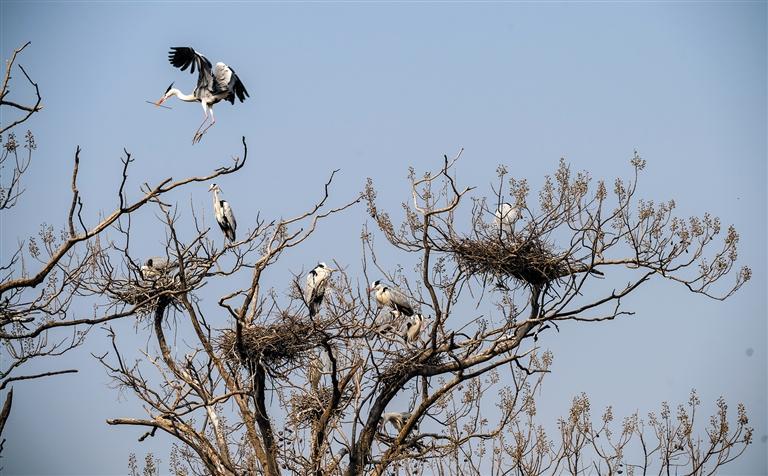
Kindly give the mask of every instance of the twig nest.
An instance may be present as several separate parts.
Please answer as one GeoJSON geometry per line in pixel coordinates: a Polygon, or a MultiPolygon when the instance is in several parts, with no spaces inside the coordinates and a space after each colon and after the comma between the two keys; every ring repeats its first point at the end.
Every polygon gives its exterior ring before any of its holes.
{"type": "Polygon", "coordinates": [[[174,306],[176,302],[174,295],[184,291],[177,277],[164,276],[157,279],[147,280],[123,280],[119,279],[111,282],[107,292],[112,299],[123,302],[132,306],[139,306],[135,312],[140,315],[146,315],[152,313],[162,299],[170,302],[174,306]]]}
{"type": "Polygon", "coordinates": [[[237,329],[228,329],[223,331],[218,341],[219,347],[226,358],[233,362],[238,363],[246,362],[251,364],[260,363],[273,371],[281,371],[305,361],[307,353],[321,346],[324,338],[321,325],[306,318],[284,314],[279,322],[263,325],[254,325],[243,327],[239,339],[237,329]]]}
{"type": "Polygon", "coordinates": [[[501,236],[467,237],[451,237],[446,240],[446,251],[451,254],[466,273],[486,279],[500,279],[511,278],[531,285],[541,285],[577,271],[586,271],[584,264],[571,262],[565,257],[554,252],[551,247],[538,239],[507,234],[501,236]]]}
{"type": "Polygon", "coordinates": [[[412,372],[419,371],[443,363],[444,354],[436,354],[424,361],[418,361],[420,352],[414,353],[400,353],[386,366],[382,370],[379,379],[382,385],[390,385],[396,382],[405,376],[412,372]]]}
{"type": "MultiPolygon", "coordinates": [[[[289,423],[297,427],[302,428],[308,427],[318,421],[330,403],[333,395],[331,387],[320,387],[315,391],[311,391],[307,393],[293,393],[290,400],[291,411],[289,417],[289,423]]],[[[340,417],[351,396],[349,392],[345,392],[341,397],[340,402],[333,411],[332,417],[340,417]]]]}

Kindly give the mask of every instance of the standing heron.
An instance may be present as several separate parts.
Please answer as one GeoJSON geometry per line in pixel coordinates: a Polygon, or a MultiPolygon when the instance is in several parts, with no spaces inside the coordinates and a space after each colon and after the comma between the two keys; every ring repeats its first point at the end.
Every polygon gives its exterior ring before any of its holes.
{"type": "Polygon", "coordinates": [[[206,57],[189,47],[172,47],[169,53],[169,62],[174,66],[184,71],[191,66],[190,73],[194,74],[196,67],[198,71],[197,85],[192,94],[185,94],[173,87],[174,83],[170,85],[164,94],[155,104],[159,106],[172,95],[185,102],[201,102],[204,114],[204,119],[193,137],[193,144],[200,141],[205,132],[216,123],[213,111],[213,105],[223,100],[228,101],[234,105],[236,97],[242,103],[249,94],[233,69],[219,61],[213,68],[211,63],[206,57]],[[211,122],[207,127],[203,128],[209,118],[209,113],[211,122]]]}
{"type": "Polygon", "coordinates": [[[213,192],[213,203],[215,219],[227,239],[231,242],[235,242],[237,224],[229,202],[220,199],[221,188],[216,184],[214,183],[210,185],[209,190],[213,192]]]}
{"type": "Polygon", "coordinates": [[[375,291],[374,296],[376,300],[380,305],[389,307],[409,317],[414,314],[413,308],[405,294],[397,288],[386,286],[379,280],[373,282],[368,291],[369,293],[375,291]]]}
{"type": "Polygon", "coordinates": [[[514,207],[510,204],[505,202],[505,203],[500,204],[494,215],[494,225],[501,230],[502,233],[512,234],[514,231],[516,221],[522,218],[522,212],[519,208],[514,207]]]}
{"type": "Polygon", "coordinates": [[[317,313],[322,303],[330,275],[336,270],[329,267],[323,262],[320,262],[317,266],[308,273],[306,280],[305,297],[305,301],[309,309],[309,313],[310,317],[314,317],[317,313]]]}

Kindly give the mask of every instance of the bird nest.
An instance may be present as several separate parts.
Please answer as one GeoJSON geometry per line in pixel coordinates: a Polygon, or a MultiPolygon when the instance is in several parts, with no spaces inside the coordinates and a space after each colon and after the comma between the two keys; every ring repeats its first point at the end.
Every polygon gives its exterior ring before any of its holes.
{"type": "Polygon", "coordinates": [[[382,385],[387,386],[395,383],[404,377],[419,371],[424,370],[443,363],[443,354],[434,354],[425,360],[419,361],[420,352],[405,354],[399,354],[392,360],[390,364],[383,369],[380,375],[379,380],[382,385]]]}
{"type": "Polygon", "coordinates": [[[175,295],[183,291],[183,288],[177,278],[171,277],[163,277],[155,280],[123,280],[119,279],[111,281],[106,292],[114,300],[123,302],[132,306],[137,306],[136,313],[140,315],[145,315],[150,314],[162,303],[175,305],[176,302],[175,295]]]}
{"type": "Polygon", "coordinates": [[[451,254],[466,273],[486,279],[502,280],[508,278],[534,285],[540,285],[570,274],[590,270],[587,266],[581,263],[574,262],[561,254],[557,254],[549,245],[537,239],[510,237],[486,237],[477,238],[463,237],[452,237],[446,240],[445,250],[451,254]]]}
{"type": "MultiPolygon", "coordinates": [[[[310,426],[320,419],[328,406],[331,402],[333,396],[332,389],[324,386],[308,393],[297,393],[293,394],[290,401],[291,411],[289,418],[289,423],[299,428],[304,428],[310,426]]],[[[332,411],[332,417],[336,418],[341,416],[351,397],[350,391],[342,394],[339,402],[332,411]]]]}
{"type": "Polygon", "coordinates": [[[228,360],[241,364],[244,360],[249,363],[259,362],[274,371],[283,370],[287,367],[305,362],[306,353],[313,349],[321,346],[325,337],[321,331],[322,325],[304,318],[293,316],[283,315],[282,321],[264,325],[252,325],[242,328],[240,343],[237,330],[230,329],[223,331],[218,341],[219,347],[228,360]]]}

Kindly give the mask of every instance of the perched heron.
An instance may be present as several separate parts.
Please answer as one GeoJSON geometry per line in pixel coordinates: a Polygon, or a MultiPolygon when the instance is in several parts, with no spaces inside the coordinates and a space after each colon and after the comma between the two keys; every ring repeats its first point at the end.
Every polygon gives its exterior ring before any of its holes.
{"type": "Polygon", "coordinates": [[[323,371],[324,366],[320,355],[317,352],[311,353],[309,365],[307,372],[307,377],[311,387],[311,389],[317,392],[319,388],[319,384],[323,371]]]}
{"type": "Polygon", "coordinates": [[[327,286],[329,277],[336,270],[327,266],[324,262],[320,262],[317,266],[308,273],[306,280],[305,297],[305,301],[309,309],[309,314],[311,318],[316,315],[322,303],[327,286]]]}
{"type": "MultiPolygon", "coordinates": [[[[388,422],[397,432],[401,431],[405,423],[411,416],[411,412],[387,412],[382,414],[381,420],[383,428],[385,427],[388,422]]],[[[415,425],[414,428],[418,428],[415,425]]]]}
{"type": "Polygon", "coordinates": [[[505,203],[500,204],[494,215],[494,225],[503,233],[512,234],[514,231],[516,221],[522,218],[522,212],[519,208],[514,207],[510,204],[505,202],[505,203]]]}
{"type": "Polygon", "coordinates": [[[414,310],[407,297],[402,291],[394,287],[385,286],[380,280],[372,282],[368,292],[375,292],[374,296],[377,302],[382,306],[390,307],[391,308],[406,316],[411,316],[414,314],[414,310]]]}
{"type": "Polygon", "coordinates": [[[145,264],[141,266],[140,270],[142,278],[146,280],[157,279],[166,274],[173,269],[178,267],[178,262],[169,262],[168,258],[164,257],[151,257],[146,260],[145,264]]]}
{"type": "Polygon", "coordinates": [[[373,323],[373,328],[377,331],[383,333],[395,331],[393,332],[398,332],[402,324],[402,316],[400,312],[394,309],[385,308],[381,308],[375,317],[373,323]]]}
{"type": "Polygon", "coordinates": [[[225,200],[221,200],[220,196],[221,188],[215,183],[210,185],[209,191],[213,191],[213,203],[215,219],[227,239],[231,242],[235,242],[237,224],[233,212],[229,203],[225,200]]]}
{"type": "Polygon", "coordinates": [[[414,315],[407,320],[406,325],[404,336],[406,342],[409,343],[413,342],[417,340],[422,330],[424,321],[424,317],[419,313],[415,313],[414,315]]]}
{"type": "Polygon", "coordinates": [[[234,105],[236,97],[242,103],[249,94],[233,69],[220,61],[214,67],[206,57],[189,47],[172,47],[169,53],[169,62],[174,66],[184,71],[191,66],[190,73],[194,74],[196,67],[198,71],[197,85],[192,94],[185,94],[173,87],[174,83],[170,85],[164,94],[155,104],[159,106],[172,95],[185,102],[201,102],[205,118],[193,136],[193,144],[200,141],[205,132],[216,123],[212,106],[224,99],[234,105]],[[209,113],[211,122],[204,130],[203,127],[209,119],[209,113]]]}

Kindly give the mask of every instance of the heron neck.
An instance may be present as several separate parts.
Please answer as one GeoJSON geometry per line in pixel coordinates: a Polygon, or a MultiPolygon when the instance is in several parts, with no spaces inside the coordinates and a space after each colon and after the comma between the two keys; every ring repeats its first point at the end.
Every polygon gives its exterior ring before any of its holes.
{"type": "Polygon", "coordinates": [[[184,93],[179,90],[175,88],[173,88],[168,92],[168,96],[175,96],[182,101],[191,102],[197,101],[197,98],[193,95],[184,94],[184,93]]]}

